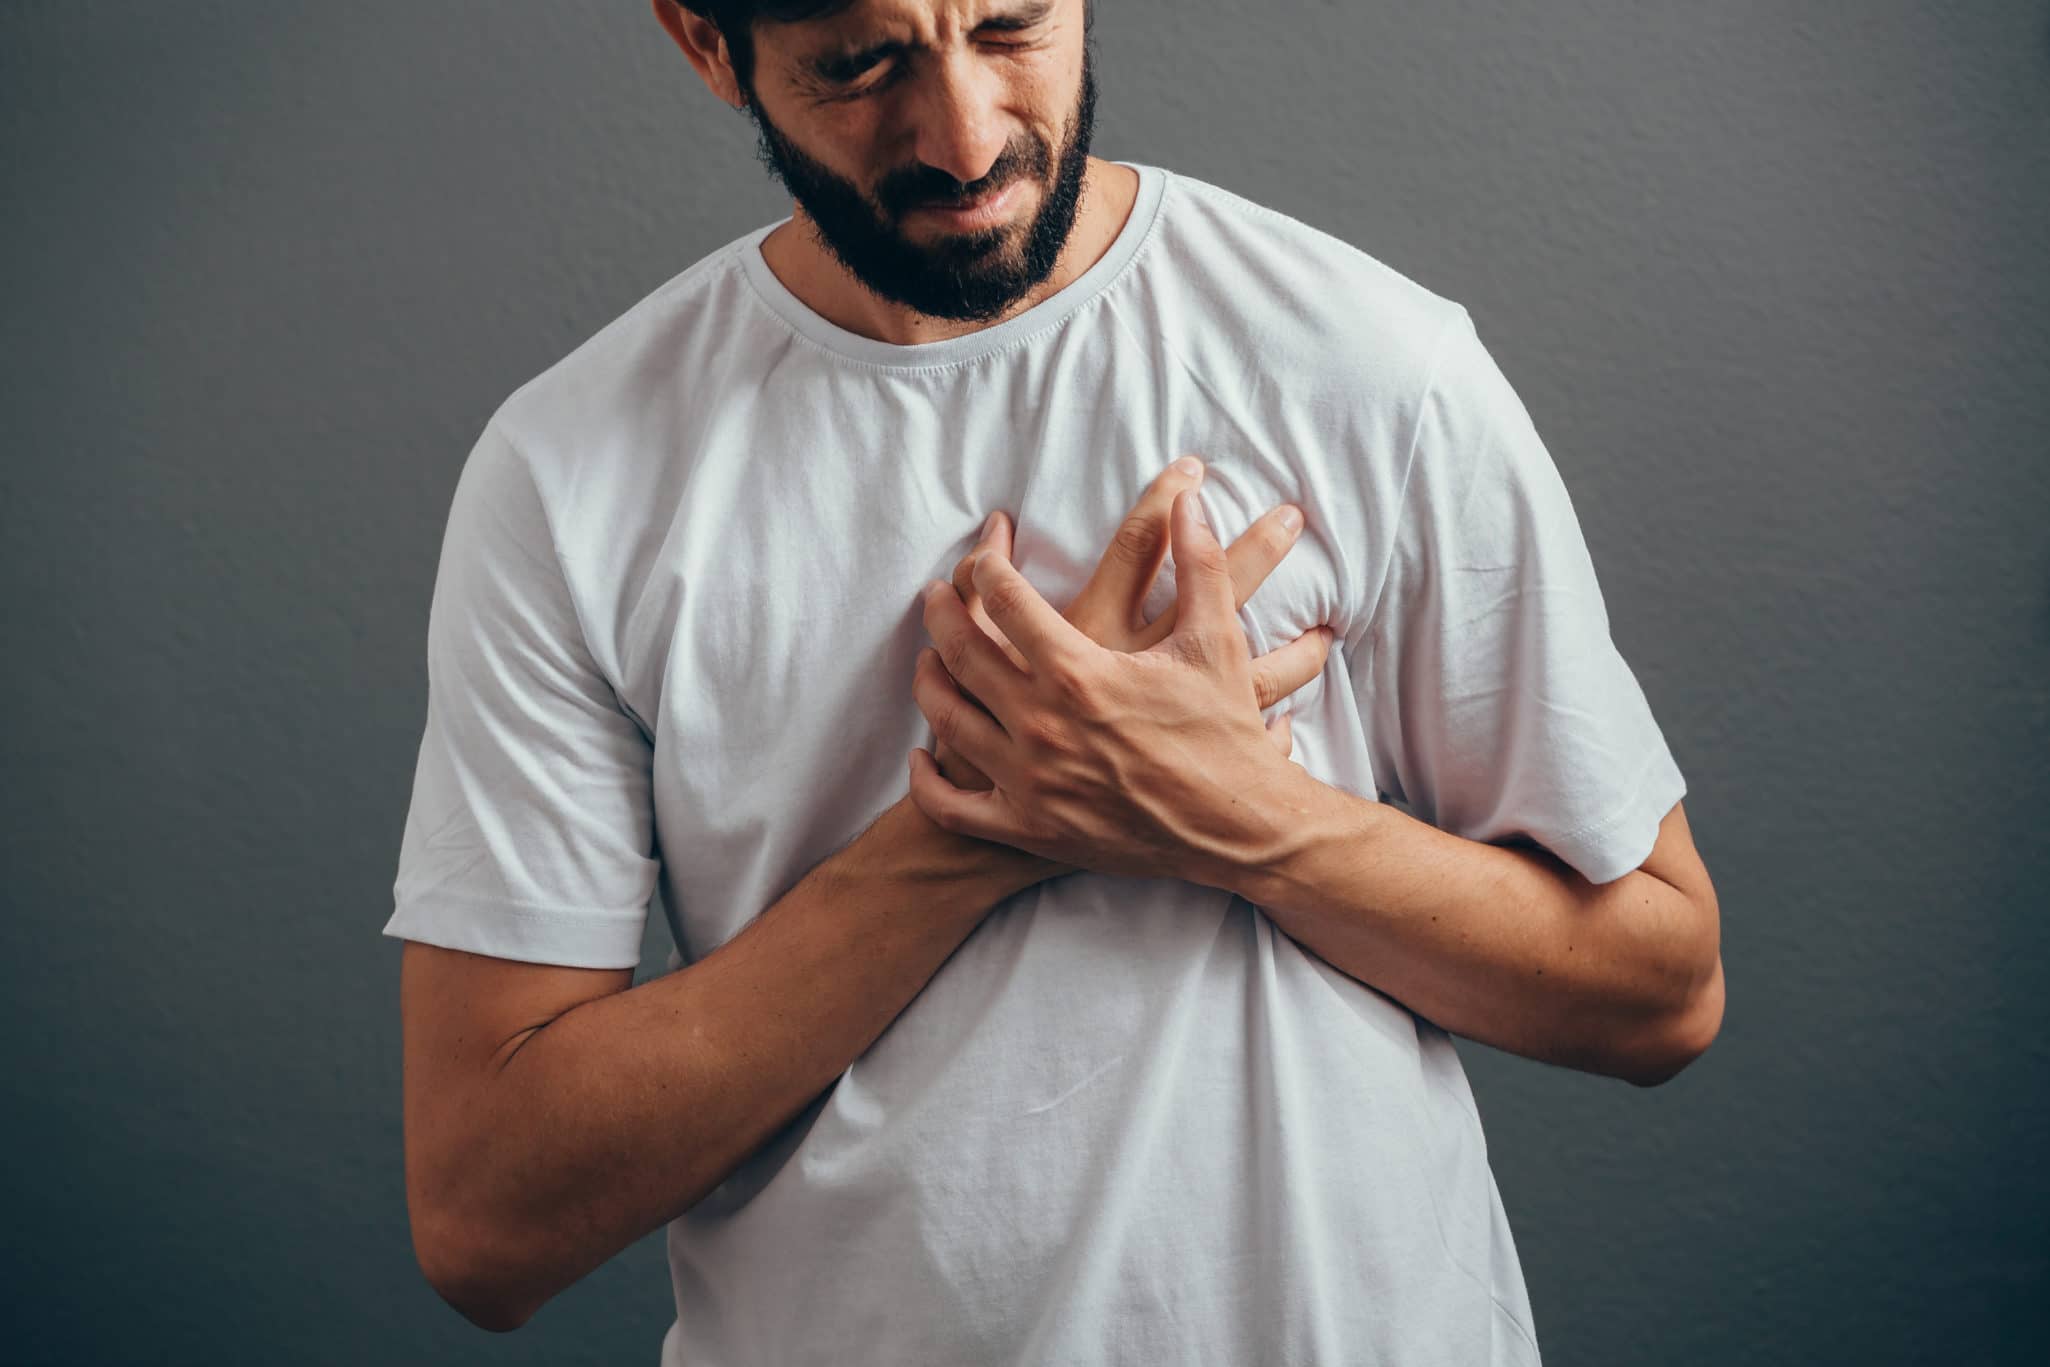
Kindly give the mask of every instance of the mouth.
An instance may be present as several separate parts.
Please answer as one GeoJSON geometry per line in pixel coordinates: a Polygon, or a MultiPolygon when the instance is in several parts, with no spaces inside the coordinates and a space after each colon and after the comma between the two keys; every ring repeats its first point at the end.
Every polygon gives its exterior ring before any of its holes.
{"type": "Polygon", "coordinates": [[[1016,201],[1023,177],[971,200],[942,205],[922,205],[910,211],[957,229],[974,229],[994,226],[1005,221],[1005,215],[1016,201]]]}

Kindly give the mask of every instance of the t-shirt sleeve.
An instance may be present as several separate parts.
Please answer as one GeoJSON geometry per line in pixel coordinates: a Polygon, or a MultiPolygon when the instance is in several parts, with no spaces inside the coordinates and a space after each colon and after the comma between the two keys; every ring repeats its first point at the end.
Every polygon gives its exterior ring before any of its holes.
{"type": "Polygon", "coordinates": [[[1352,677],[1379,785],[1436,828],[1486,843],[1535,842],[1598,884],[1639,868],[1655,844],[1659,823],[1685,793],[1685,782],[1633,673],[1611,639],[1604,598],[1568,492],[1529,415],[1461,309],[1442,335],[1417,420],[1395,535],[1371,626],[1356,648],[1352,677]]]}
{"type": "Polygon", "coordinates": [[[494,418],[475,445],[459,477],[444,535],[427,628],[428,707],[393,889],[395,908],[383,934],[513,960],[592,968],[636,967],[659,864],[652,855],[651,744],[593,661],[531,470],[494,418]]]}

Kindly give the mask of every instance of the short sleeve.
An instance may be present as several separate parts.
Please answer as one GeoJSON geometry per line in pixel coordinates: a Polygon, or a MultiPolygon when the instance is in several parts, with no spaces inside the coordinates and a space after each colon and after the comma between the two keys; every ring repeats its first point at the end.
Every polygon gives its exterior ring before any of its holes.
{"type": "Polygon", "coordinates": [[[1604,599],[1567,489],[1525,409],[1461,310],[1443,335],[1418,416],[1396,533],[1370,628],[1356,648],[1351,674],[1379,784],[1425,822],[1485,843],[1536,842],[1595,883],[1607,883],[1641,866],[1656,842],[1659,823],[1685,793],[1685,783],[1634,674],[1612,642],[1604,599]]]}
{"type": "Polygon", "coordinates": [[[395,908],[383,934],[508,959],[590,968],[636,967],[659,864],[652,856],[651,745],[590,656],[530,467],[493,418],[459,475],[444,535],[427,627],[428,709],[393,888],[395,908]]]}

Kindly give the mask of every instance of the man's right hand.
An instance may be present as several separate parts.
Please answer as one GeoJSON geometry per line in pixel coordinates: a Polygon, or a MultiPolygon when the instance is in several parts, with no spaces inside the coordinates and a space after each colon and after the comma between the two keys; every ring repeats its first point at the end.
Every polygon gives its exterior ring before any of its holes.
{"type": "MultiPolygon", "coordinates": [[[[1169,515],[1176,494],[1201,484],[1202,465],[1188,457],[1192,471],[1172,463],[1149,485],[1123,520],[1086,586],[1062,612],[1065,618],[1098,644],[1122,652],[1144,651],[1171,633],[1179,602],[1170,604],[1150,623],[1143,619],[1143,602],[1169,550],[1169,515]]],[[[1293,508],[1285,503],[1263,515],[1227,548],[1236,605],[1241,607],[1293,546],[1301,529],[1285,527],[1281,516],[1293,508]]],[[[1256,690],[1262,710],[1321,674],[1329,645],[1314,627],[1292,641],[1254,659],[1256,690]]],[[[992,548],[1012,557],[1012,532],[1007,514],[994,512],[979,542],[957,563],[952,582],[976,622],[1023,669],[1027,662],[987,615],[971,575],[976,556],[992,548]]],[[[931,748],[942,774],[958,787],[979,791],[993,787],[989,779],[950,747],[936,741],[931,748]]],[[[1285,755],[1293,752],[1288,714],[1268,723],[1268,734],[1285,755]]]]}

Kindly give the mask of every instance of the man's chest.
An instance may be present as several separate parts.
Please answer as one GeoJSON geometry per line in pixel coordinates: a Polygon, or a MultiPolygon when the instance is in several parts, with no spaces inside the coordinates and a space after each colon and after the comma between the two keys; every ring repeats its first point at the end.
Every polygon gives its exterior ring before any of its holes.
{"type": "MultiPolygon", "coordinates": [[[[1326,454],[1266,442],[1242,422],[1202,422],[1200,410],[1129,417],[1107,428],[1076,403],[997,423],[958,420],[861,441],[794,413],[758,415],[745,445],[705,459],[663,494],[617,509],[622,534],[648,548],[617,595],[621,699],[654,731],[657,823],[670,867],[707,904],[769,870],[786,882],[838,846],[904,791],[907,751],[931,740],[910,688],[916,655],[928,643],[919,596],[931,580],[949,580],[991,510],[1012,515],[1017,567],[1050,604],[1063,609],[1086,584],[1142,489],[1178,454],[1196,454],[1207,462],[1202,495],[1214,529],[1227,545],[1275,504],[1295,502],[1307,515],[1302,535],[1239,609],[1251,652],[1258,656],[1327,621],[1345,634],[1357,612],[1360,521],[1343,499],[1334,499],[1326,454]]],[[[1298,744],[1313,749],[1331,668],[1272,711],[1294,711],[1298,744]]],[[[1175,567],[1167,558],[1143,605],[1149,620],[1175,601],[1175,567]]]]}
{"type": "MultiPolygon", "coordinates": [[[[830,725],[840,746],[859,747],[871,733],[897,734],[889,721],[917,717],[908,682],[918,650],[931,642],[923,625],[919,595],[932,579],[949,580],[990,512],[1002,508],[1014,520],[1014,563],[1055,608],[1064,608],[1085,586],[1142,489],[1174,453],[1145,468],[1005,472],[948,486],[881,469],[854,480],[820,474],[804,480],[755,479],[748,498],[674,509],[678,524],[638,595],[619,657],[627,663],[626,700],[676,753],[698,768],[775,758],[800,767],[821,762],[803,751],[815,723],[830,725]]],[[[1333,528],[1320,526],[1313,512],[1294,545],[1246,597],[1238,616],[1256,656],[1328,621],[1345,631],[1357,609],[1333,528]]],[[[1252,465],[1212,457],[1202,494],[1213,525],[1227,546],[1276,503],[1305,501],[1301,490],[1252,465]]],[[[1145,598],[1149,620],[1174,604],[1176,569],[1169,555],[1145,598]]]]}

